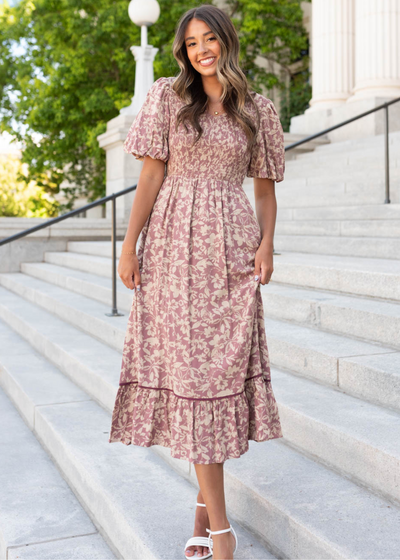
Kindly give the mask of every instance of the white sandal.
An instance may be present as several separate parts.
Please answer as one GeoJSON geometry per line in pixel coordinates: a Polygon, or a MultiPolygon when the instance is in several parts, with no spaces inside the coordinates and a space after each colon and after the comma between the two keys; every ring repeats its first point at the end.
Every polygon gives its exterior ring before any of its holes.
{"type": "Polygon", "coordinates": [[[238,543],[238,539],[233,527],[230,525],[231,526],[227,529],[216,531],[211,531],[208,529],[206,529],[209,534],[208,541],[208,547],[212,554],[213,550],[212,543],[211,535],[220,534],[228,532],[232,532],[235,538],[235,547],[233,553],[235,553],[237,549],[238,543]]]}
{"type": "MultiPolygon", "coordinates": [[[[188,540],[185,546],[185,551],[190,546],[200,546],[209,548],[210,552],[206,555],[201,556],[197,556],[197,554],[193,554],[192,556],[188,556],[184,555],[187,560],[197,559],[195,560],[204,560],[212,556],[212,551],[209,547],[209,537],[194,536],[188,539],[188,540]]],[[[206,504],[196,503],[196,505],[202,507],[206,507],[206,504]]],[[[208,531],[210,529],[205,529],[208,531]]]]}

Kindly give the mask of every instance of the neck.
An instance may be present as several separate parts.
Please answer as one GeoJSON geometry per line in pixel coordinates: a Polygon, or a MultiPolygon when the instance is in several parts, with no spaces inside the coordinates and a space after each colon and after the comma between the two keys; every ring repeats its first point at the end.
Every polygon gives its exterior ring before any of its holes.
{"type": "Polygon", "coordinates": [[[216,75],[210,76],[202,76],[203,89],[212,102],[219,102],[222,92],[223,88],[216,75]]]}

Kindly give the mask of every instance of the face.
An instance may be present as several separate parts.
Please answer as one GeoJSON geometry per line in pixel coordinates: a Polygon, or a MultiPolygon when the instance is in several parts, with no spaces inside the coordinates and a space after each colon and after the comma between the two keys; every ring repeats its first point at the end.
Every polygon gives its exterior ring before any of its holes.
{"type": "Polygon", "coordinates": [[[220,45],[215,35],[206,23],[201,20],[196,19],[192,19],[187,26],[185,34],[185,41],[188,57],[193,67],[201,74],[205,76],[211,76],[216,74],[217,61],[220,56],[220,45]]]}

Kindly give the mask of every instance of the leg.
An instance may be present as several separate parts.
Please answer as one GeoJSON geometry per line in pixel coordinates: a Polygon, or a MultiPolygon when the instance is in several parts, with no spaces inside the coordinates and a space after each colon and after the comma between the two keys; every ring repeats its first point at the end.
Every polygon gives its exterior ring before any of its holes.
{"type": "MultiPolygon", "coordinates": [[[[206,505],[210,523],[210,531],[216,531],[229,528],[230,524],[227,518],[224,491],[224,476],[223,463],[206,464],[195,464],[196,473],[202,496],[206,505]]],[[[212,536],[213,542],[213,560],[232,560],[235,543],[235,538],[232,532],[212,536]]]]}
{"type": "MultiPolygon", "coordinates": [[[[207,508],[201,507],[197,507],[196,510],[195,522],[193,536],[201,536],[208,537],[208,532],[207,534],[206,528],[210,528],[209,517],[208,518],[207,508]]],[[[207,555],[209,551],[208,547],[196,546],[190,546],[186,549],[185,553],[188,557],[192,556],[195,560],[198,555],[200,556],[207,555]]],[[[200,490],[197,496],[197,502],[201,503],[205,503],[202,494],[200,490]]]]}

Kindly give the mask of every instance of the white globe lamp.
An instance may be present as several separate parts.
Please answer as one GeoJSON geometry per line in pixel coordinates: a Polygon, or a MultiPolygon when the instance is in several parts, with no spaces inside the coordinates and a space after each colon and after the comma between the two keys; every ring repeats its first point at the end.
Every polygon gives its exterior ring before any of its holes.
{"type": "Polygon", "coordinates": [[[157,0],[131,0],[127,11],[132,22],[141,27],[141,46],[131,46],[131,50],[136,62],[135,85],[134,93],[131,104],[120,111],[121,114],[137,115],[146,97],[148,91],[154,82],[154,78],[153,63],[155,56],[159,49],[147,44],[147,27],[154,24],[158,20],[160,13],[160,7],[157,0]]]}

